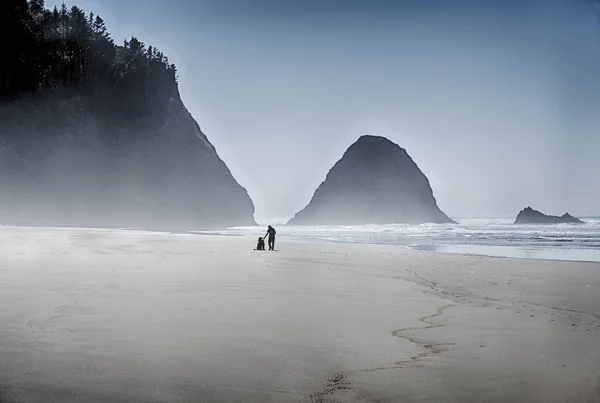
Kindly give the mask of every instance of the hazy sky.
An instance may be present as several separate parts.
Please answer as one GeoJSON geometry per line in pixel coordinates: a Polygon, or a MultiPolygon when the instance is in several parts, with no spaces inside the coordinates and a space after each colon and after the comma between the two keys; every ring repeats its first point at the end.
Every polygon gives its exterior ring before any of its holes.
{"type": "Polygon", "coordinates": [[[482,0],[478,1],[422,0],[80,0],[74,3],[103,17],[117,43],[132,35],[160,48],[179,68],[179,84],[184,102],[240,184],[247,189],[255,204],[257,220],[284,221],[304,207],[331,167],[361,134],[381,134],[403,146],[429,178],[439,205],[449,216],[514,216],[527,204],[549,213],[600,214],[600,14],[591,1],[545,0],[482,0]]]}

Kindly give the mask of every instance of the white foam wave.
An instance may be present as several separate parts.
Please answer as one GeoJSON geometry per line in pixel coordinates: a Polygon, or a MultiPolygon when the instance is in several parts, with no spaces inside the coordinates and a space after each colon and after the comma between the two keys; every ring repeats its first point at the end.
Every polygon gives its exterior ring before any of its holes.
{"type": "MultiPolygon", "coordinates": [[[[459,219],[457,224],[432,224],[412,225],[400,224],[378,225],[334,226],[283,226],[277,228],[278,235],[302,239],[355,243],[392,244],[419,248],[443,245],[465,245],[483,247],[517,247],[532,250],[594,250],[600,255],[600,218],[584,218],[585,224],[531,225],[514,225],[512,219],[459,219]]],[[[256,236],[264,235],[265,229],[261,227],[236,227],[217,233],[256,236]]]]}

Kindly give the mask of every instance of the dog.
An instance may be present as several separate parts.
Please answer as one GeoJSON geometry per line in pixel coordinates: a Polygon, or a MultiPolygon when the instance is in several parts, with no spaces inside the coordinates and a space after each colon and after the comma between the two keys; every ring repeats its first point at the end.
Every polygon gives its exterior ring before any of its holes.
{"type": "Polygon", "coordinates": [[[265,242],[263,237],[258,237],[258,240],[256,250],[265,250],[265,242]]]}

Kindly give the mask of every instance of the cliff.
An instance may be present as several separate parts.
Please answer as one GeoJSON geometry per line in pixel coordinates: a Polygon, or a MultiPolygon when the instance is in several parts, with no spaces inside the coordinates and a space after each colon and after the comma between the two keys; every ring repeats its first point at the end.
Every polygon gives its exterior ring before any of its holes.
{"type": "Polygon", "coordinates": [[[515,224],[552,224],[569,223],[580,224],[584,222],[573,216],[571,216],[568,212],[561,216],[546,215],[538,211],[531,208],[532,207],[527,207],[519,212],[515,220],[515,224]]]}
{"type": "Polygon", "coordinates": [[[340,160],[331,168],[324,181],[316,190],[309,204],[289,221],[288,225],[342,225],[404,223],[414,224],[427,223],[455,223],[439,209],[428,180],[404,149],[384,137],[366,135],[361,137],[349,147],[340,160]]]}
{"type": "Polygon", "coordinates": [[[21,48],[9,47],[0,67],[0,224],[110,227],[179,230],[246,225],[254,225],[254,206],[245,189],[238,184],[180,98],[175,68],[161,52],[133,37],[117,47],[111,39],[101,18],[92,14],[87,15],[77,7],[45,10],[39,1],[11,1],[3,5],[3,18],[8,15],[14,31],[23,39],[21,48]]]}

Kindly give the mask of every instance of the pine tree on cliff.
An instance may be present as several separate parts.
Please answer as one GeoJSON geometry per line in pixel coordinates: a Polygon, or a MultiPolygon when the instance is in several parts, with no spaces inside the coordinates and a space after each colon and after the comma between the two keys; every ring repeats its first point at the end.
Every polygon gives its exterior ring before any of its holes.
{"type": "Polygon", "coordinates": [[[2,42],[3,56],[0,60],[0,93],[2,99],[11,100],[18,96],[24,91],[33,91],[36,87],[36,71],[34,61],[32,57],[35,53],[35,41],[31,31],[32,27],[28,4],[25,0],[3,0],[0,4],[0,24],[3,28],[2,42]]]}
{"type": "Polygon", "coordinates": [[[172,90],[176,85],[176,69],[154,46],[146,49],[144,43],[133,37],[122,46],[115,46],[102,17],[91,14],[87,15],[82,9],[76,6],[69,8],[63,3],[60,8],[46,9],[43,0],[1,0],[0,5],[0,23],[9,34],[3,36],[2,42],[5,53],[0,63],[0,103],[12,102],[25,98],[54,94],[61,91],[69,94],[100,95],[119,102],[113,106],[141,113],[164,111],[165,105],[158,105],[157,97],[152,94],[157,82],[165,91],[172,90]],[[136,90],[123,99],[123,89],[136,90]]]}

